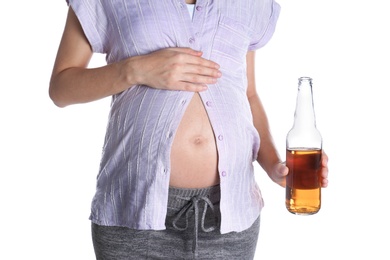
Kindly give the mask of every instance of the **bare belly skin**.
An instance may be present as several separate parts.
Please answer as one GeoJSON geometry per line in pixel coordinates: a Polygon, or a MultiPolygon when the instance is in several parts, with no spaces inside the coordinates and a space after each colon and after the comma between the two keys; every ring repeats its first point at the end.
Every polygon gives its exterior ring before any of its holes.
{"type": "Polygon", "coordinates": [[[195,93],[185,113],[179,126],[172,146],[171,155],[171,165],[170,186],[185,188],[202,188],[216,185],[220,182],[217,168],[218,162],[218,156],[215,138],[208,116],[200,97],[198,93],[195,93]]]}

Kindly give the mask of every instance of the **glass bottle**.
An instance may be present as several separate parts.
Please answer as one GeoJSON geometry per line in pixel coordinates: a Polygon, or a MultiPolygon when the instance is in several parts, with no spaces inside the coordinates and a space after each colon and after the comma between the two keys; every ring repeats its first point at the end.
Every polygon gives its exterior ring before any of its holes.
{"type": "Polygon", "coordinates": [[[298,90],[293,128],[288,132],[286,140],[286,166],[290,169],[286,179],[286,207],[289,212],[300,215],[309,215],[317,213],[320,209],[321,205],[321,193],[320,174],[322,151],[322,138],[320,132],[317,130],[312,91],[312,79],[308,77],[300,77],[298,84],[298,90]]]}

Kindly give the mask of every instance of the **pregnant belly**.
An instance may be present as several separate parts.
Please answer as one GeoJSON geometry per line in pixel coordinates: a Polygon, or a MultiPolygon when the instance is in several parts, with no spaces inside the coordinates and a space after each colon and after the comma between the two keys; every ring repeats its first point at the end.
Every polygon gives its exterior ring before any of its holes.
{"type": "Polygon", "coordinates": [[[219,177],[217,169],[218,161],[218,156],[214,134],[206,111],[199,95],[195,93],[185,113],[179,126],[172,146],[171,155],[171,166],[170,185],[174,187],[189,188],[199,188],[212,186],[219,183],[219,177]]]}

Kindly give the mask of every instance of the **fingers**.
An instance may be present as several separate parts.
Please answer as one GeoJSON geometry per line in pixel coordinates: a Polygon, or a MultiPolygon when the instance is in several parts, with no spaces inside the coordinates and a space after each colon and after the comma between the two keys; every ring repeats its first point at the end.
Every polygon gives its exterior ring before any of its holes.
{"type": "Polygon", "coordinates": [[[189,55],[201,57],[203,54],[203,52],[195,50],[190,48],[180,47],[176,47],[172,48],[167,48],[166,50],[170,51],[174,51],[186,54],[190,54],[189,55]]]}
{"type": "Polygon", "coordinates": [[[190,64],[183,68],[184,72],[182,76],[182,80],[184,81],[191,82],[197,84],[212,84],[216,83],[218,78],[220,78],[222,74],[218,69],[205,66],[190,64]]]}
{"type": "Polygon", "coordinates": [[[283,177],[287,176],[289,170],[287,166],[283,163],[280,163],[278,166],[277,172],[278,172],[281,177],[283,177]]]}
{"type": "Polygon", "coordinates": [[[325,188],[328,186],[328,157],[326,153],[324,151],[322,155],[322,160],[321,165],[322,163],[321,176],[321,185],[324,189],[325,188]]]}
{"type": "Polygon", "coordinates": [[[180,51],[175,50],[176,52],[180,52],[180,54],[176,54],[171,61],[171,65],[168,67],[169,73],[168,72],[169,77],[167,79],[169,83],[168,85],[173,87],[178,90],[195,91],[203,91],[207,89],[207,85],[211,84],[215,84],[222,74],[219,70],[219,65],[214,62],[201,57],[202,53],[189,49],[180,49],[180,51]]]}
{"type": "Polygon", "coordinates": [[[288,173],[288,169],[284,163],[277,163],[273,166],[273,170],[271,171],[269,176],[270,176],[273,181],[282,187],[285,187],[286,185],[286,177],[288,173]]]}
{"type": "Polygon", "coordinates": [[[192,64],[211,68],[218,69],[220,68],[219,64],[216,63],[210,60],[206,59],[202,57],[203,53],[203,52],[191,49],[192,48],[182,48],[179,47],[175,48],[169,48],[164,50],[167,51],[172,51],[177,52],[183,54],[185,54],[177,58],[184,62],[192,64]]]}
{"type": "Polygon", "coordinates": [[[208,68],[216,70],[219,70],[220,66],[217,63],[210,60],[204,59],[206,58],[193,56],[188,60],[189,65],[190,64],[196,65],[200,67],[208,68]]]}

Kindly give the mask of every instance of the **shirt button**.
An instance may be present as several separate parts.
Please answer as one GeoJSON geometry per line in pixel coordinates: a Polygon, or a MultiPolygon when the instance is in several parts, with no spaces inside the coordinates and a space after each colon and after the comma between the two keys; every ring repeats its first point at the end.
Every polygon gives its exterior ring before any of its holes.
{"type": "Polygon", "coordinates": [[[227,175],[228,174],[224,171],[222,171],[221,175],[223,176],[221,177],[226,177],[227,175]]]}
{"type": "Polygon", "coordinates": [[[206,104],[209,108],[210,107],[212,106],[212,102],[211,101],[207,101],[206,104]]]}
{"type": "Polygon", "coordinates": [[[218,138],[218,140],[222,141],[223,139],[223,135],[219,135],[218,138]]]}
{"type": "Polygon", "coordinates": [[[190,39],[189,37],[189,43],[192,44],[196,41],[195,40],[192,36],[190,39]]]}
{"type": "Polygon", "coordinates": [[[197,11],[201,11],[202,10],[202,6],[197,6],[196,9],[197,11]]]}

